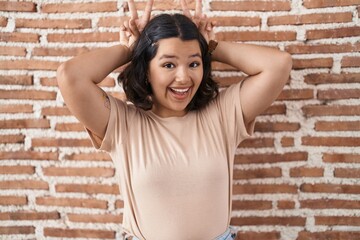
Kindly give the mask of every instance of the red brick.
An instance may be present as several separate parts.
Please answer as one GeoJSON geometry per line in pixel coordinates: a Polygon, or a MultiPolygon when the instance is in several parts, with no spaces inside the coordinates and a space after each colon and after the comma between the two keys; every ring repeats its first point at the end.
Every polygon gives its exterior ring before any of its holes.
{"type": "Polygon", "coordinates": [[[313,99],[314,97],[314,93],[312,89],[284,89],[280,94],[277,99],[278,100],[296,100],[313,99]]]}
{"type": "Polygon", "coordinates": [[[71,42],[75,43],[88,42],[115,42],[119,41],[119,33],[111,32],[93,32],[89,33],[71,33],[57,34],[59,33],[48,34],[47,38],[49,43],[50,42],[71,42]]]}
{"type": "Polygon", "coordinates": [[[255,131],[260,132],[272,132],[291,131],[296,131],[300,129],[300,124],[298,123],[280,122],[256,122],[255,125],[255,131]]]}
{"type": "MultiPolygon", "coordinates": [[[[181,5],[179,1],[172,1],[174,2],[168,1],[154,1],[153,10],[182,10],[181,5]]],[[[140,2],[135,2],[136,8],[139,9],[145,9],[146,1],[138,1],[140,2]]],[[[195,1],[187,1],[188,7],[191,9],[195,9],[195,1]]],[[[124,7],[124,12],[128,12],[129,10],[129,8],[127,2],[124,2],[123,9],[124,7]]]]}
{"type": "Polygon", "coordinates": [[[359,194],[360,192],[360,185],[351,185],[341,184],[343,185],[337,184],[324,184],[318,183],[320,184],[302,184],[299,189],[303,192],[323,193],[329,193],[348,194],[359,194]]]}
{"type": "Polygon", "coordinates": [[[274,139],[272,138],[255,138],[251,139],[247,139],[240,143],[239,147],[246,148],[252,148],[257,147],[255,148],[270,147],[274,147],[274,139]]]}
{"type": "Polygon", "coordinates": [[[304,200],[300,201],[300,204],[301,208],[320,209],[360,209],[360,201],[354,200],[347,200],[327,199],[310,199],[308,200],[304,200]]]}
{"type": "Polygon", "coordinates": [[[7,23],[8,23],[8,19],[4,17],[0,17],[0,27],[6,27],[7,23]]]}
{"type": "Polygon", "coordinates": [[[9,174],[25,174],[30,175],[35,173],[35,167],[31,166],[6,166],[2,165],[0,169],[0,174],[6,175],[9,174]]]}
{"type": "Polygon", "coordinates": [[[1,76],[0,77],[0,84],[9,85],[33,85],[33,76],[29,75],[15,75],[7,76],[3,75],[1,76]]]}
{"type": "Polygon", "coordinates": [[[333,58],[329,57],[330,58],[323,58],[305,59],[293,59],[293,69],[316,68],[324,68],[322,67],[331,68],[333,65],[333,58]]]}
{"type": "Polygon", "coordinates": [[[286,105],[284,104],[278,104],[274,105],[274,104],[272,105],[261,114],[262,115],[269,115],[282,114],[286,114],[286,105]]]}
{"type": "Polygon", "coordinates": [[[74,153],[69,155],[65,155],[64,159],[66,160],[73,161],[111,161],[109,154],[102,152],[95,152],[91,153],[74,153]]]}
{"type": "Polygon", "coordinates": [[[304,226],[305,224],[306,218],[300,217],[233,217],[231,220],[231,225],[247,226],[252,225],[272,225],[291,226],[304,226]]]}
{"type": "Polygon", "coordinates": [[[93,199],[73,198],[66,198],[46,197],[37,197],[36,200],[36,204],[39,205],[51,206],[68,207],[92,208],[101,209],[107,209],[107,201],[103,200],[93,199]]]}
{"type": "Polygon", "coordinates": [[[35,138],[33,139],[32,140],[32,146],[35,147],[91,147],[92,145],[90,139],[68,139],[63,138],[59,139],[51,138],[35,138]]]}
{"type": "MultiPolygon", "coordinates": [[[[360,67],[360,57],[356,57],[344,56],[341,61],[341,66],[344,67],[360,67]]],[[[359,34],[360,36],[360,32],[359,30],[359,34]]]]}
{"type": "Polygon", "coordinates": [[[356,89],[329,89],[325,90],[318,90],[317,97],[318,99],[325,100],[343,99],[358,98],[360,95],[360,90],[356,89]]]}
{"type": "Polygon", "coordinates": [[[306,116],[306,117],[321,116],[332,116],[332,115],[336,116],[340,116],[344,115],[349,116],[353,116],[360,115],[360,106],[358,105],[333,105],[329,106],[323,105],[307,105],[302,108],[303,111],[306,116]]]}
{"type": "Polygon", "coordinates": [[[315,123],[315,130],[318,131],[360,131],[360,121],[340,121],[342,122],[334,121],[319,121],[315,123]]]}
{"type": "Polygon", "coordinates": [[[104,214],[91,214],[93,215],[87,214],[67,214],[68,216],[69,221],[74,222],[96,223],[122,223],[122,215],[104,214]]]}
{"type": "Polygon", "coordinates": [[[272,209],[272,202],[270,201],[252,200],[244,201],[246,200],[233,200],[232,203],[232,209],[235,210],[263,210],[272,209]]]}
{"type": "Polygon", "coordinates": [[[349,147],[351,146],[355,147],[356,146],[360,146],[360,138],[358,137],[312,137],[308,136],[310,137],[302,137],[302,145],[309,146],[345,146],[349,147]]]}
{"type": "Polygon", "coordinates": [[[95,184],[58,184],[55,186],[56,192],[80,192],[90,194],[97,194],[101,193],[108,194],[119,194],[119,189],[117,185],[113,185],[95,184]]]}
{"type": "Polygon", "coordinates": [[[297,240],[356,240],[360,239],[360,232],[358,231],[353,232],[349,231],[343,231],[345,232],[340,231],[336,231],[316,232],[312,232],[300,231],[297,240]]]}
{"type": "Polygon", "coordinates": [[[295,203],[294,201],[286,200],[279,200],[277,203],[278,210],[279,209],[294,209],[295,207],[295,203]]]}
{"type": "Polygon", "coordinates": [[[0,205],[26,205],[28,203],[27,198],[26,196],[0,196],[0,205]]]}
{"type": "Polygon", "coordinates": [[[342,1],[337,0],[333,1],[325,0],[304,0],[303,5],[304,7],[309,8],[317,8],[332,7],[347,6],[360,4],[360,1],[358,0],[340,0],[342,1]]]}
{"type": "Polygon", "coordinates": [[[281,143],[282,147],[289,147],[294,146],[294,138],[290,137],[282,137],[281,139],[281,143]]]}
{"type": "Polygon", "coordinates": [[[41,115],[46,116],[67,116],[72,115],[67,107],[43,107],[41,111],[41,115]]]}
{"type": "Polygon", "coordinates": [[[55,130],[58,131],[85,131],[84,126],[80,123],[58,123],[57,125],[56,123],[55,130]]]}
{"type": "Polygon", "coordinates": [[[5,104],[1,104],[0,107],[0,113],[8,113],[6,114],[13,113],[33,113],[33,106],[28,104],[8,104],[10,105],[5,104]]]}
{"type": "Polygon", "coordinates": [[[218,17],[210,17],[211,21],[216,21],[216,26],[260,26],[261,24],[261,18],[259,17],[237,17],[233,16],[229,17],[225,16],[220,16],[218,17]]]}
{"type": "Polygon", "coordinates": [[[291,168],[290,171],[290,177],[323,177],[324,173],[324,169],[320,168],[312,167],[297,167],[295,168],[291,168]]]}
{"type": "Polygon", "coordinates": [[[318,225],[326,225],[335,226],[333,225],[340,226],[360,226],[360,217],[356,217],[340,216],[315,216],[315,224],[318,225]]]}
{"type": "MultiPolygon", "coordinates": [[[[31,226],[7,226],[5,227],[0,227],[0,235],[7,236],[5,235],[29,234],[35,234],[35,227],[31,226]]],[[[1,7],[1,3],[0,5],[1,7]]]]}
{"type": "Polygon", "coordinates": [[[313,24],[330,23],[334,23],[351,22],[352,20],[352,13],[350,12],[342,12],[340,13],[328,13],[324,14],[316,13],[311,14],[295,15],[276,16],[270,17],[268,19],[268,23],[266,23],[270,26],[277,25],[294,25],[313,24]]]}
{"type": "Polygon", "coordinates": [[[0,215],[0,220],[15,220],[19,221],[24,220],[51,220],[60,219],[60,214],[57,212],[28,212],[22,211],[24,212],[1,212],[0,215]]]}
{"type": "Polygon", "coordinates": [[[237,164],[241,164],[262,163],[269,163],[282,162],[303,161],[307,161],[308,156],[308,152],[291,152],[293,153],[275,154],[276,153],[270,154],[272,153],[266,154],[251,154],[235,155],[235,163],[237,164]]]}
{"type": "Polygon", "coordinates": [[[28,151],[24,151],[4,152],[0,152],[0,160],[46,160],[58,160],[59,154],[55,152],[38,152],[29,150],[28,151]]]}
{"type": "Polygon", "coordinates": [[[74,56],[79,55],[83,53],[88,52],[90,49],[86,47],[72,48],[63,48],[37,47],[32,50],[32,56],[74,56]]]}
{"type": "Polygon", "coordinates": [[[99,168],[101,167],[93,168],[87,167],[72,168],[52,167],[47,167],[42,169],[45,176],[68,176],[97,177],[113,177],[115,172],[113,168],[99,168]]]}
{"type": "Polygon", "coordinates": [[[23,19],[19,18],[15,20],[16,29],[17,28],[30,28],[35,29],[33,28],[50,29],[80,29],[91,28],[91,20],[89,19],[23,19]]]}
{"type": "Polygon", "coordinates": [[[114,17],[100,17],[97,26],[100,27],[120,27],[123,23],[125,21],[129,19],[129,17],[127,16],[118,16],[114,17]]]}
{"type": "Polygon", "coordinates": [[[0,95],[2,99],[23,99],[42,100],[55,100],[56,98],[56,92],[52,92],[37,90],[0,90],[0,95]]]}
{"type": "Polygon", "coordinates": [[[14,119],[10,120],[0,120],[0,128],[3,129],[12,129],[21,128],[19,129],[28,128],[50,128],[50,124],[49,120],[45,119],[14,119]]]}
{"type": "Polygon", "coordinates": [[[9,70],[57,70],[57,69],[60,64],[59,62],[50,61],[42,60],[7,60],[9,61],[3,60],[5,61],[0,61],[0,69],[9,70]]]}
{"type": "Polygon", "coordinates": [[[323,161],[329,163],[360,163],[360,155],[354,154],[338,154],[334,153],[332,154],[328,153],[324,153],[323,156],[323,161]]]}
{"type": "Polygon", "coordinates": [[[281,235],[280,232],[238,232],[237,235],[236,240],[257,240],[265,240],[263,239],[270,240],[279,240],[281,239],[281,235]]]}
{"type": "MultiPolygon", "coordinates": [[[[4,46],[0,46],[0,55],[15,56],[26,56],[26,48],[22,47],[18,47],[4,46]]],[[[4,77],[6,76],[2,76],[0,77],[4,77]]]]}
{"type": "Polygon", "coordinates": [[[321,84],[340,83],[356,83],[360,82],[360,73],[349,73],[335,74],[331,74],[322,73],[318,74],[309,74],[304,77],[304,79],[305,83],[310,84],[316,84],[314,85],[321,84]]]}
{"type": "Polygon", "coordinates": [[[336,168],[334,171],[334,177],[343,178],[360,178],[360,169],[356,169],[340,168],[336,168]]]}
{"type": "Polygon", "coordinates": [[[1,135],[0,142],[1,143],[24,143],[25,137],[24,135],[20,135],[16,134],[18,135],[1,135]]]}
{"type": "Polygon", "coordinates": [[[278,178],[282,176],[282,173],[281,168],[267,168],[265,169],[261,169],[241,170],[234,170],[234,179],[245,179],[264,178],[278,178]]]}
{"type": "Polygon", "coordinates": [[[116,200],[115,204],[115,208],[118,209],[125,207],[124,206],[124,202],[121,200],[116,200]]]}
{"type": "Polygon", "coordinates": [[[296,194],[298,189],[296,185],[282,184],[245,184],[241,185],[235,184],[237,185],[233,185],[233,194],[260,194],[279,193],[283,193],[296,194]]]}
{"type": "Polygon", "coordinates": [[[48,190],[49,188],[48,183],[44,181],[30,180],[14,180],[12,181],[0,181],[0,189],[27,189],[48,190]]]}
{"type": "Polygon", "coordinates": [[[118,10],[117,7],[117,3],[115,2],[96,2],[94,3],[72,3],[50,4],[42,4],[41,8],[41,12],[46,13],[63,13],[72,12],[70,13],[79,12],[83,12],[87,13],[88,12],[92,13],[103,12],[115,12],[118,10]]]}
{"type": "Polygon", "coordinates": [[[51,228],[45,227],[44,230],[44,236],[46,237],[50,237],[71,238],[98,238],[115,239],[115,232],[113,231],[100,230],[86,229],[71,229],[51,228]]]}
{"type": "Polygon", "coordinates": [[[39,34],[31,33],[13,32],[2,32],[0,36],[0,41],[5,42],[27,42],[38,43],[40,38],[39,34]]]}
{"type": "Polygon", "coordinates": [[[359,35],[360,33],[360,27],[344,27],[342,28],[332,29],[312,30],[307,30],[306,35],[306,39],[309,40],[319,39],[326,38],[338,38],[351,37],[355,37],[359,35]]]}
{"type": "Polygon", "coordinates": [[[291,9],[290,1],[273,1],[269,2],[263,1],[243,1],[239,2],[239,1],[235,2],[229,1],[213,1],[210,3],[210,7],[212,11],[265,11],[263,12],[271,11],[290,11],[291,9]]]}
{"type": "Polygon", "coordinates": [[[44,86],[59,86],[57,85],[57,81],[56,77],[44,77],[40,78],[40,84],[44,86]]]}
{"type": "Polygon", "coordinates": [[[347,43],[345,44],[336,44],[338,45],[332,44],[316,44],[312,45],[304,44],[298,44],[290,45],[285,47],[285,51],[291,54],[303,54],[324,53],[337,53],[352,52],[356,52],[360,51],[360,43],[350,44],[352,43],[347,43]]]}
{"type": "Polygon", "coordinates": [[[0,5],[0,11],[6,11],[25,12],[36,12],[36,4],[31,2],[20,2],[6,1],[2,1],[0,5]]]}
{"type": "Polygon", "coordinates": [[[220,32],[216,33],[216,37],[218,40],[235,41],[292,41],[296,40],[296,32],[284,31],[276,31],[272,32],[268,31],[230,31],[228,32],[220,32]]]}

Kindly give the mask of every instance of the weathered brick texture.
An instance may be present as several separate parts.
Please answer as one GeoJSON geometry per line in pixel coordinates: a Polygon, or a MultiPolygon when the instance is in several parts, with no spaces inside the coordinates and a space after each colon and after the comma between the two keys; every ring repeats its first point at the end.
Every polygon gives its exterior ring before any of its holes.
{"type": "MultiPolygon", "coordinates": [[[[360,0],[314,0],[222,1],[204,1],[204,12],[217,23],[216,35],[219,40],[236,41],[273,47],[289,52],[293,58],[293,69],[285,88],[273,104],[257,118],[254,136],[240,144],[235,157],[232,223],[239,231],[237,239],[263,240],[360,239],[360,26],[360,0]]],[[[50,1],[31,0],[27,1],[0,1],[0,239],[93,239],[114,239],[120,234],[124,207],[113,164],[108,154],[93,149],[83,127],[71,114],[62,99],[56,83],[56,68],[65,60],[93,49],[115,45],[119,39],[118,28],[128,17],[128,5],[123,1],[50,1]]],[[[243,80],[246,76],[229,65],[213,62],[214,79],[224,88],[243,80]]],[[[116,80],[120,67],[107,77],[99,86],[116,97],[124,99],[124,94],[118,91],[116,80]]],[[[155,1],[155,10],[181,9],[179,1],[155,1]]],[[[136,1],[137,8],[144,8],[146,1],[136,1]]],[[[194,7],[195,0],[188,0],[189,7],[194,7]]]]}

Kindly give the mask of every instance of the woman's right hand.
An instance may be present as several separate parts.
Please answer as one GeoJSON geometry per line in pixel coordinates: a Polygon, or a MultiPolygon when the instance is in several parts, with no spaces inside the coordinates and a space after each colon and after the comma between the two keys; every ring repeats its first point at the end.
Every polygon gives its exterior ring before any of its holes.
{"type": "Polygon", "coordinates": [[[216,23],[215,21],[211,21],[206,15],[202,13],[202,0],[196,0],[195,7],[195,11],[193,16],[192,16],[188,7],[187,4],[186,0],[181,0],[181,4],[183,12],[183,14],[189,18],[195,23],[198,28],[200,32],[206,40],[208,44],[210,40],[215,40],[215,34],[213,30],[214,26],[215,27],[216,23]]]}
{"type": "Polygon", "coordinates": [[[153,0],[148,0],[145,8],[143,16],[140,18],[138,16],[137,10],[135,5],[134,0],[128,0],[128,4],[131,16],[131,18],[123,23],[123,24],[120,28],[120,44],[127,46],[132,52],[133,45],[140,35],[140,34],[145,27],[149,21],[151,17],[151,13],[153,4],[153,0]]]}

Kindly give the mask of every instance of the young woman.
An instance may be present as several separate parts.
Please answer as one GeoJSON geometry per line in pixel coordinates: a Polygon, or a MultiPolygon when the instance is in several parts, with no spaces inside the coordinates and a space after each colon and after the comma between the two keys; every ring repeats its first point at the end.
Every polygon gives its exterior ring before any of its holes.
{"type": "Polygon", "coordinates": [[[123,229],[127,239],[163,240],[167,239],[186,240],[234,239],[235,235],[230,227],[232,192],[232,175],[235,151],[239,143],[252,134],[255,117],[263,111],[275,100],[288,78],[291,67],[291,58],[289,54],[274,49],[252,45],[220,41],[214,42],[213,25],[201,11],[201,0],[196,1],[195,16],[191,16],[184,0],[182,0],[184,15],[177,14],[173,15],[163,14],[150,19],[153,1],[148,1],[143,17],[139,20],[133,0],[128,2],[132,18],[121,27],[119,45],[89,52],[71,59],[60,66],[58,70],[58,83],[62,94],[69,109],[87,129],[95,147],[109,152],[116,168],[122,196],[124,200],[123,229]],[[233,66],[247,74],[247,79],[220,92],[216,84],[211,78],[211,60],[222,62],[233,66]],[[119,78],[130,104],[109,96],[96,85],[115,69],[129,63],[119,78]]]}

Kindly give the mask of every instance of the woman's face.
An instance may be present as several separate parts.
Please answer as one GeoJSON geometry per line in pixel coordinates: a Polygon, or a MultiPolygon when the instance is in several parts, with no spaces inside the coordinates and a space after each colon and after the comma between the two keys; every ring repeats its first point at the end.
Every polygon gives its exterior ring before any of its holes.
{"type": "Polygon", "coordinates": [[[152,111],[160,117],[184,116],[186,113],[186,108],[194,96],[199,87],[203,77],[203,71],[201,51],[197,40],[192,40],[184,41],[179,38],[172,38],[162,39],[157,42],[158,46],[157,54],[155,56],[150,62],[149,67],[148,80],[151,85],[153,94],[152,97],[153,104],[152,111]]]}

